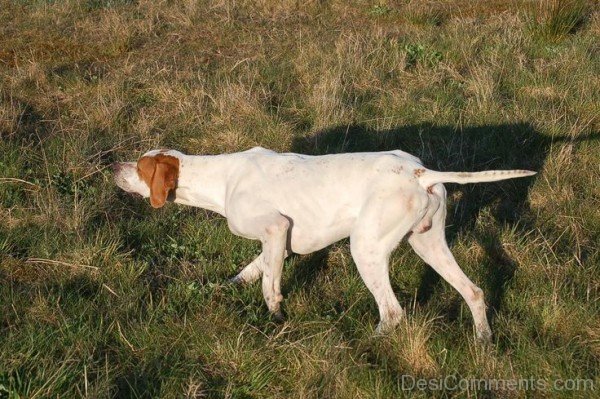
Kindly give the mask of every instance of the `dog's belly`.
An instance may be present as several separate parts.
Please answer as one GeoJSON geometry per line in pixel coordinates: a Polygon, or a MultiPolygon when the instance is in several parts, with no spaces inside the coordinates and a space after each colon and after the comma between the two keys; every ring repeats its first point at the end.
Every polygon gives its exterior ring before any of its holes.
{"type": "Polygon", "coordinates": [[[320,223],[301,224],[299,226],[295,224],[290,228],[289,250],[294,253],[301,254],[308,254],[324,248],[340,240],[349,236],[354,222],[353,218],[339,221],[334,225],[324,225],[320,223]]]}
{"type": "Polygon", "coordinates": [[[351,205],[343,205],[335,207],[320,207],[314,202],[309,206],[302,206],[302,202],[289,203],[285,206],[279,207],[281,213],[290,219],[291,223],[288,241],[288,249],[295,253],[302,254],[308,254],[324,248],[340,240],[349,236],[357,218],[360,208],[357,204],[351,205]]]}

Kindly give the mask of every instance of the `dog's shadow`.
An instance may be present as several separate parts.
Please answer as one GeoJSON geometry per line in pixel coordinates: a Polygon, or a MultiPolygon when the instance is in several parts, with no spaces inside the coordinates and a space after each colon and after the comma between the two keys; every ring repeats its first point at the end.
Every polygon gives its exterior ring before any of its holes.
{"type": "MultiPolygon", "coordinates": [[[[576,138],[551,137],[540,134],[528,123],[516,123],[467,127],[459,130],[452,126],[438,126],[425,124],[402,126],[386,130],[374,130],[362,125],[339,126],[323,130],[306,137],[297,137],[291,146],[294,152],[317,155],[346,152],[382,151],[399,149],[420,157],[426,167],[442,171],[473,171],[493,169],[526,169],[536,171],[541,170],[553,144],[598,139],[598,133],[576,138]]],[[[447,185],[450,208],[448,213],[446,234],[450,247],[458,236],[474,232],[479,215],[483,210],[492,217],[499,226],[507,225],[518,232],[525,233],[535,228],[535,215],[529,207],[528,194],[537,177],[511,180],[493,184],[447,185]]],[[[499,232],[491,229],[482,234],[471,234],[479,243],[494,266],[487,269],[484,284],[491,317],[500,311],[504,298],[504,289],[513,276],[518,264],[500,245],[499,232]]],[[[323,266],[328,255],[325,250],[318,256],[299,260],[283,292],[295,291],[313,280],[323,266]]],[[[440,278],[431,268],[426,268],[417,292],[417,302],[423,304],[429,300],[440,278]]]]}

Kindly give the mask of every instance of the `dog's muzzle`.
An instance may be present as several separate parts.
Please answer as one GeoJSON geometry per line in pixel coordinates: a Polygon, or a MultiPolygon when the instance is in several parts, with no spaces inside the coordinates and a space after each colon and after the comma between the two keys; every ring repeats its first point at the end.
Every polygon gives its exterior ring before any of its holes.
{"type": "Polygon", "coordinates": [[[123,163],[119,162],[114,162],[113,164],[112,162],[111,168],[113,172],[113,173],[118,174],[123,168],[123,163]]]}

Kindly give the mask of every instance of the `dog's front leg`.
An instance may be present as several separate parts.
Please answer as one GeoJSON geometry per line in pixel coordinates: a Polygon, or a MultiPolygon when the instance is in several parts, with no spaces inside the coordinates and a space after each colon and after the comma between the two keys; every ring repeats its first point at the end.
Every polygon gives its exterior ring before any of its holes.
{"type": "Polygon", "coordinates": [[[236,284],[248,284],[252,283],[257,280],[261,277],[264,264],[264,252],[256,257],[253,261],[246,266],[234,277],[230,279],[230,282],[236,284]]]}
{"type": "Polygon", "coordinates": [[[281,289],[281,279],[283,264],[285,258],[287,237],[288,231],[290,224],[288,219],[278,213],[277,215],[273,215],[263,218],[265,222],[264,232],[261,238],[263,249],[263,268],[262,289],[264,298],[270,311],[276,319],[280,320],[284,317],[280,309],[280,305],[282,300],[281,289]]]}
{"type": "MultiPolygon", "coordinates": [[[[230,283],[243,285],[250,284],[254,282],[259,279],[262,275],[265,262],[264,259],[264,252],[261,252],[252,262],[247,265],[234,277],[230,279],[230,283]]],[[[284,255],[284,259],[288,257],[290,253],[286,250],[284,255]]]]}
{"type": "Polygon", "coordinates": [[[282,300],[281,289],[281,277],[284,259],[286,255],[286,250],[288,235],[291,223],[289,219],[267,204],[255,200],[253,196],[237,195],[229,205],[227,215],[228,225],[234,234],[253,239],[259,239],[262,244],[262,252],[259,257],[244,269],[238,276],[245,281],[252,280],[262,273],[262,289],[265,300],[270,312],[278,319],[283,318],[280,309],[280,304],[282,300]]]}

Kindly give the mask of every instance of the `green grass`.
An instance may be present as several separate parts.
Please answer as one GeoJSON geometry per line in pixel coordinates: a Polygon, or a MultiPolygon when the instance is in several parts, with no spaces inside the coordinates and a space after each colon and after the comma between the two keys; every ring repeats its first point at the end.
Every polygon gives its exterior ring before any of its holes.
{"type": "Polygon", "coordinates": [[[592,2],[554,1],[535,7],[521,1],[366,2],[128,1],[0,1],[0,398],[85,397],[218,397],[238,398],[359,397],[593,397],[595,392],[484,390],[428,392],[402,390],[402,376],[492,378],[591,379],[600,390],[600,213],[599,157],[600,67],[598,44],[600,17],[592,2]],[[108,166],[115,160],[133,160],[152,147],[172,147],[188,153],[209,154],[242,150],[254,145],[315,154],[400,148],[421,157],[429,167],[444,170],[522,168],[540,171],[536,178],[467,186],[449,185],[448,237],[460,266],[485,293],[495,341],[488,349],[475,345],[471,315],[462,298],[403,244],[392,254],[392,285],[409,319],[386,337],[373,337],[378,310],[355,269],[345,240],[313,255],[293,257],[286,262],[283,280],[285,323],[271,322],[258,285],[245,288],[228,286],[225,282],[258,254],[259,244],[230,235],[225,220],[209,212],[169,204],[156,212],[146,201],[126,195],[115,187],[108,166]]]}

